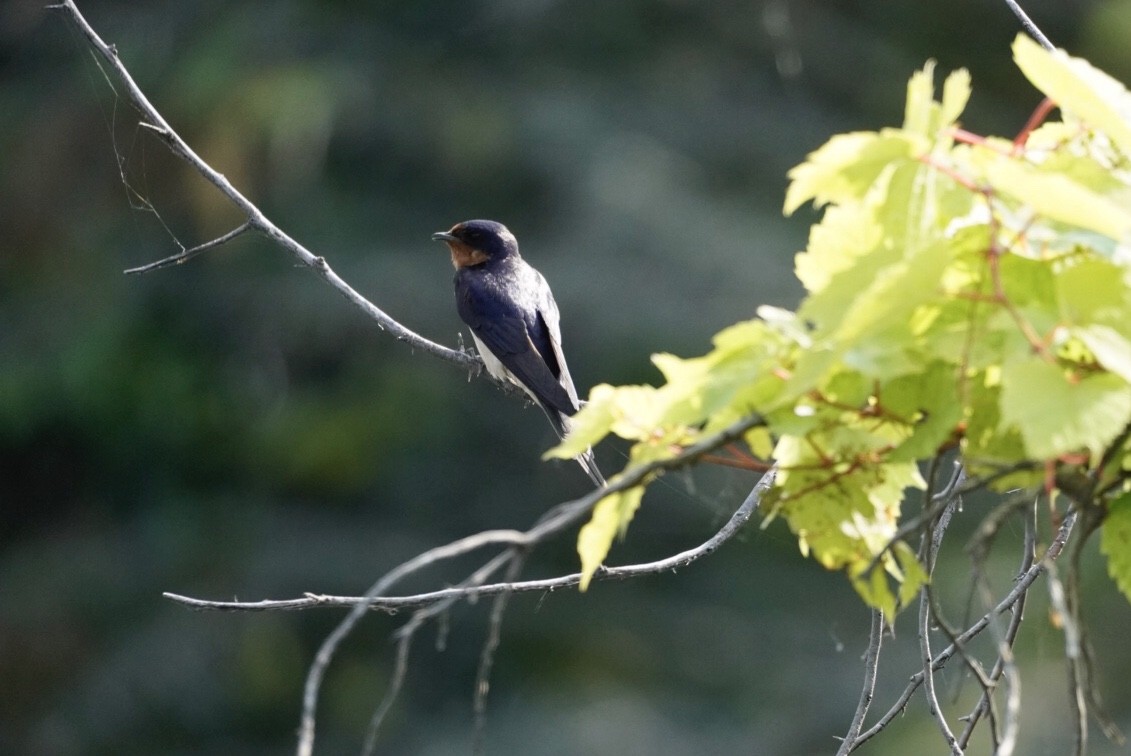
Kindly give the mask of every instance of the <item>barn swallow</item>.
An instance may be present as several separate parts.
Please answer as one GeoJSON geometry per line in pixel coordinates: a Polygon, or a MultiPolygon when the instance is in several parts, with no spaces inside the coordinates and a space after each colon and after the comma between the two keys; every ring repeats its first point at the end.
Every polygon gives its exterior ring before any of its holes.
{"type": "MultiPolygon", "coordinates": [[[[471,330],[475,344],[487,370],[494,377],[516,384],[544,411],[559,438],[564,438],[569,431],[572,417],[579,409],[579,400],[562,351],[558,309],[550,288],[541,274],[521,258],[516,237],[502,224],[488,220],[472,220],[454,225],[450,230],[433,234],[431,238],[448,244],[456,271],[454,281],[458,314],[471,330]]],[[[576,459],[597,487],[605,484],[590,448],[576,459]]]]}

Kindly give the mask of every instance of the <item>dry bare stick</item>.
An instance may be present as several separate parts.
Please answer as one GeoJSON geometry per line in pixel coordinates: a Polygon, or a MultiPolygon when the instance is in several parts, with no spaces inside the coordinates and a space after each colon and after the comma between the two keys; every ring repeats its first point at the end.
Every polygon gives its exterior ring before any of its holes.
{"type": "Polygon", "coordinates": [[[1088,539],[1101,524],[1106,510],[1097,504],[1089,502],[1083,507],[1083,521],[1068,554],[1067,576],[1063,587],[1056,581],[1050,581],[1050,594],[1055,608],[1063,618],[1070,697],[1074,709],[1075,738],[1074,753],[1083,754],[1087,751],[1089,714],[1095,717],[1105,737],[1121,745],[1124,741],[1123,734],[1106,713],[1097,687],[1094,682],[1093,658],[1081,610],[1080,589],[1080,558],[1088,539]]]}
{"type": "MultiPolygon", "coordinates": [[[[309,756],[313,748],[315,720],[314,714],[323,676],[338,647],[365,613],[367,606],[360,602],[323,642],[310,667],[304,687],[303,710],[300,727],[298,754],[309,756]]],[[[376,595],[390,588],[401,579],[440,561],[456,557],[489,545],[521,542],[527,535],[516,531],[485,531],[427,551],[393,569],[374,584],[369,593],[376,595]]],[[[407,643],[397,652],[407,660],[407,643]]],[[[398,676],[403,679],[403,672],[398,676]]]]}
{"type": "MultiPolygon", "coordinates": [[[[491,672],[493,668],[495,656],[500,640],[502,623],[508,601],[513,592],[505,592],[497,595],[493,603],[489,620],[487,638],[481,651],[480,659],[473,690],[473,713],[474,717],[472,754],[481,754],[485,752],[486,734],[486,711],[491,672]]],[[[525,553],[520,553],[510,560],[505,582],[515,582],[525,562],[525,553]]]]}
{"type": "MultiPolygon", "coordinates": [[[[959,635],[959,640],[964,643],[984,631],[994,616],[1002,614],[1014,607],[1036,579],[1046,572],[1048,568],[1060,555],[1076,521],[1077,514],[1073,510],[1065,518],[1041,560],[1017,577],[1013,588],[997,605],[959,635]]],[[[893,705],[871,728],[861,734],[857,740],[854,749],[880,732],[903,711],[911,697],[923,682],[924,675],[921,669],[911,679],[909,683],[893,705]]],[[[957,651],[953,643],[935,656],[932,661],[931,668],[938,671],[957,651]]]]}
{"type": "MultiPolygon", "coordinates": [[[[983,699],[988,699],[991,722],[991,742],[996,756],[1012,756],[1019,731],[1021,698],[1019,673],[1014,659],[1012,644],[1021,621],[1025,597],[1023,595],[1014,608],[1008,629],[1003,631],[996,615],[989,624],[998,653],[994,671],[999,671],[998,679],[1005,680],[1006,696],[1005,709],[999,733],[998,722],[993,708],[992,693],[996,682],[983,684],[983,699]]],[[[993,605],[993,595],[985,569],[985,561],[990,547],[1007,515],[1011,515],[1017,509],[1013,503],[1007,502],[988,515],[979,530],[977,545],[972,549],[974,582],[987,610],[993,605]]],[[[1031,554],[1035,546],[1035,521],[1026,518],[1026,536],[1022,557],[1022,571],[1034,561],[1031,554]]],[[[1055,572],[1055,565],[1049,565],[1047,569],[1050,582],[1055,572]]],[[[1029,507],[1031,512],[1036,506],[1035,500],[1029,507]]]]}
{"type": "MultiPolygon", "coordinates": [[[[451,605],[462,598],[470,598],[488,593],[505,596],[524,591],[536,590],[546,592],[558,587],[572,586],[579,582],[579,574],[548,580],[517,583],[507,582],[482,587],[480,591],[470,590],[482,583],[485,578],[507,564],[515,555],[516,546],[494,558],[466,580],[457,591],[447,593],[440,599],[418,610],[396,634],[398,638],[397,666],[388,690],[371,721],[365,747],[361,753],[366,756],[374,752],[378,730],[401,688],[411,640],[428,619],[444,615],[451,605]]],[[[761,477],[741,505],[722,528],[709,539],[697,547],[654,562],[611,568],[602,568],[595,578],[624,579],[674,570],[712,553],[733,536],[750,518],[774,480],[776,468],[761,477]]],[[[575,503],[571,503],[557,507],[568,515],[575,503]]],[[[363,603],[365,599],[354,599],[363,603]]]]}
{"type": "MultiPolygon", "coordinates": [[[[270,600],[251,602],[204,600],[167,592],[163,596],[198,611],[247,612],[301,610],[323,607],[352,607],[362,603],[369,608],[395,613],[399,610],[431,605],[439,601],[469,599],[509,592],[548,592],[577,585],[580,581],[580,572],[558,577],[511,583],[506,582],[469,587],[455,587],[405,596],[380,597],[315,595],[310,593],[302,599],[270,600]]],[[[658,561],[617,567],[600,567],[593,580],[622,580],[679,569],[703,557],[708,556],[732,536],[748,520],[773,476],[768,474],[761,478],[758,485],[741,507],[735,512],[725,526],[710,539],[696,547],[658,561]]]]}
{"type": "Polygon", "coordinates": [[[855,746],[873,698],[884,629],[884,619],[882,610],[872,608],[871,627],[868,646],[864,656],[865,672],[864,680],[859,701],[848,731],[835,756],[847,756],[855,746]]]}
{"type": "Polygon", "coordinates": [[[1055,48],[1050,41],[1031,19],[1016,0],[1005,0],[1006,4],[1010,8],[1021,23],[1025,30],[1043,47],[1047,50],[1051,51],[1055,48]]]}
{"type": "MultiPolygon", "coordinates": [[[[992,745],[996,753],[1002,740],[998,735],[996,718],[993,707],[993,688],[1012,663],[1012,650],[1024,616],[1024,609],[1027,595],[1022,595],[1012,610],[1010,621],[1003,638],[1005,645],[1010,651],[1010,656],[1000,654],[990,673],[991,687],[983,686],[982,696],[970,714],[963,718],[966,722],[965,728],[959,737],[959,745],[965,749],[968,745],[974,730],[982,716],[987,716],[990,720],[992,745]]],[[[1036,510],[1038,501],[1035,497],[1025,516],[1025,535],[1022,559],[1019,572],[1025,573],[1030,569],[1036,557],[1036,510]]],[[[1018,717],[1008,707],[1013,696],[1008,696],[1007,700],[1006,735],[1011,728],[1016,733],[1018,717]]]]}
{"type": "Polygon", "coordinates": [[[169,257],[147,264],[125,270],[125,274],[137,274],[181,264],[194,257],[204,252],[227,243],[251,229],[251,221],[245,221],[244,223],[227,233],[212,240],[181,251],[169,257]]]}
{"type": "MultiPolygon", "coordinates": [[[[676,457],[652,462],[625,472],[606,486],[553,509],[528,531],[502,530],[486,531],[422,553],[382,579],[395,578],[369,596],[339,596],[308,594],[303,598],[246,602],[207,600],[166,592],[162,596],[196,610],[236,612],[299,610],[323,607],[358,607],[396,612],[404,609],[430,605],[441,601],[469,599],[506,592],[548,592],[580,583],[580,572],[546,579],[450,588],[404,596],[383,596],[379,594],[406,575],[443,560],[489,545],[532,545],[559,531],[587,512],[604,496],[634,487],[658,472],[673,470],[690,464],[709,451],[737,437],[762,421],[754,416],[738,422],[690,447],[676,457]]],[[[654,562],[614,567],[601,567],[594,576],[594,580],[622,580],[677,569],[711,554],[745,524],[776,476],[776,466],[761,477],[743,503],[716,534],[698,546],[654,562]]]]}
{"type": "MultiPolygon", "coordinates": [[[[926,695],[929,712],[936,720],[944,739],[954,756],[962,756],[963,750],[957,746],[957,740],[948,723],[936,694],[933,670],[933,659],[930,644],[933,592],[930,582],[935,567],[937,552],[950,517],[953,501],[948,501],[937,523],[933,517],[926,520],[922,538],[921,552],[928,581],[921,591],[918,624],[918,632],[926,695]]],[[[930,489],[934,481],[938,457],[933,460],[927,479],[928,485],[925,504],[927,509],[932,501],[930,489]]],[[[953,643],[954,648],[961,649],[961,644],[953,643]]],[[[955,481],[962,474],[957,471],[955,481]]]]}
{"type": "Polygon", "coordinates": [[[251,229],[259,232],[293,255],[305,266],[313,270],[350,302],[363,311],[383,329],[415,350],[421,351],[491,380],[506,393],[523,396],[521,390],[491,376],[482,370],[482,360],[470,353],[450,349],[420,335],[398,322],[359,293],[337,275],[323,257],[315,255],[269,220],[260,209],[231,184],[227,178],[208,164],[181,138],[144,94],[120,59],[115,47],[104,42],[81,14],[73,0],[64,1],[48,7],[64,11],[75,24],[97,53],[108,63],[124,86],[128,99],[143,116],[142,124],[162,140],[172,153],[187,163],[216,188],[243,214],[246,220],[242,225],[217,238],[153,263],[129,269],[126,273],[140,273],[178,264],[202,252],[217,247],[251,229]]]}
{"type": "MultiPolygon", "coordinates": [[[[424,625],[427,620],[437,616],[446,616],[447,610],[456,599],[447,600],[417,610],[406,624],[395,633],[398,645],[397,666],[389,686],[370,722],[364,746],[360,756],[371,756],[375,751],[379,729],[401,690],[407,666],[409,649],[417,631],[424,625]]],[[[513,560],[516,556],[518,547],[513,547],[490,560],[478,569],[460,585],[465,586],[482,584],[488,577],[513,560]]],[[[311,730],[309,743],[300,740],[300,754],[309,754],[310,750],[302,750],[303,746],[312,750],[313,744],[313,730],[311,730]]]]}
{"type": "MultiPolygon", "coordinates": [[[[996,682],[988,677],[980,661],[967,652],[965,645],[959,638],[959,630],[951,626],[945,616],[935,591],[933,581],[929,581],[924,587],[922,595],[930,611],[930,617],[934,624],[946,637],[981,688],[984,695],[992,705],[992,693],[996,682]]],[[[960,502],[960,496],[954,494],[958,483],[966,476],[961,465],[957,465],[955,474],[941,494],[929,497],[929,488],[924,497],[933,502],[944,495],[950,495],[945,501],[947,506],[938,516],[937,521],[926,521],[921,547],[928,574],[933,576],[944,534],[960,502]]],[[[995,715],[991,707],[990,718],[992,731],[991,735],[996,748],[997,740],[995,715]]],[[[959,736],[956,749],[964,752],[966,745],[959,736]]],[[[932,681],[933,677],[925,667],[926,681],[932,681]]],[[[927,483],[933,481],[934,469],[927,483]]],[[[1022,566],[1021,571],[1027,568],[1027,564],[1022,566]]],[[[953,742],[950,747],[956,748],[953,742]]]]}
{"type": "MultiPolygon", "coordinates": [[[[692,445],[673,458],[656,460],[621,473],[601,489],[597,489],[574,501],[557,506],[546,514],[528,531],[489,531],[464,538],[447,545],[429,550],[395,568],[376,582],[364,596],[351,602],[353,608],[323,643],[309,669],[305,687],[297,753],[301,756],[309,756],[313,749],[316,710],[321,681],[337,647],[370,608],[375,599],[405,577],[438,562],[490,545],[505,544],[512,547],[491,560],[466,580],[462,589],[477,588],[492,574],[515,558],[519,549],[528,549],[576,522],[587,513],[605,496],[640,485],[661,472],[687,465],[716,448],[740,437],[748,429],[763,422],[760,417],[754,416],[740,420],[692,445]]],[[[401,631],[403,653],[407,656],[407,644],[403,643],[403,635],[413,633],[425,620],[442,611],[459,599],[473,595],[472,591],[457,589],[446,591],[444,597],[419,610],[401,631]]],[[[497,593],[515,592],[508,582],[497,593]]],[[[189,600],[196,608],[209,603],[189,600]]],[[[371,732],[380,724],[380,717],[375,717],[371,732]]],[[[754,491],[762,491],[760,480],[754,491]]],[[[702,551],[709,554],[715,546],[702,551]]],[[[379,711],[388,710],[383,703],[379,711]]]]}

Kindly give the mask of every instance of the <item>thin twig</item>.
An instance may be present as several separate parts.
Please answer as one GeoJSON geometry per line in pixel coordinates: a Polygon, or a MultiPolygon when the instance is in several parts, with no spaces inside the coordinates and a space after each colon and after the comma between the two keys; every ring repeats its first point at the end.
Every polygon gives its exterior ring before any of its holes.
{"type": "Polygon", "coordinates": [[[1082,525],[1069,551],[1066,582],[1063,586],[1057,580],[1050,580],[1050,597],[1054,607],[1061,616],[1065,633],[1065,653],[1075,729],[1074,754],[1082,755],[1087,752],[1088,734],[1088,716],[1091,712],[1101,722],[1108,720],[1093,693],[1092,672],[1086,650],[1087,639],[1080,608],[1079,562],[1085,545],[1090,536],[1102,522],[1102,509],[1096,506],[1084,506],[1082,525]]]}
{"type": "Polygon", "coordinates": [[[380,725],[398,697],[403,685],[407,672],[409,656],[413,635],[409,634],[398,638],[397,643],[397,650],[393,673],[383,698],[371,718],[366,737],[361,752],[361,756],[371,756],[375,751],[380,725]]]}
{"type": "MultiPolygon", "coordinates": [[[[990,693],[994,687],[994,682],[987,676],[981,663],[967,651],[965,645],[959,638],[959,631],[951,625],[944,614],[932,581],[924,587],[924,595],[927,600],[933,623],[942,632],[980,686],[984,695],[990,693]]],[[[944,535],[952,517],[960,503],[960,497],[955,496],[947,501],[947,505],[934,523],[928,522],[925,536],[929,534],[929,544],[927,548],[927,560],[928,573],[933,577],[938,555],[944,535]]],[[[954,476],[942,493],[953,492],[957,484],[965,475],[963,468],[959,465],[954,476]]],[[[966,747],[959,736],[956,746],[961,752],[966,747]]],[[[928,539],[924,536],[924,544],[928,544],[928,539]]],[[[991,736],[997,742],[996,733],[991,736]]]]}
{"type": "Polygon", "coordinates": [[[1047,50],[1052,51],[1054,47],[1050,40],[1049,40],[1031,19],[1016,0],[1005,0],[1007,5],[1019,20],[1026,31],[1043,47],[1047,50]]]}
{"type": "MultiPolygon", "coordinates": [[[[710,450],[733,439],[761,421],[753,417],[735,423],[683,450],[678,456],[663,460],[657,460],[622,473],[602,489],[598,489],[580,498],[555,507],[529,531],[501,530],[486,531],[425,552],[395,569],[375,585],[376,591],[361,597],[308,594],[303,598],[247,602],[205,600],[167,592],[163,596],[193,609],[205,611],[255,611],[300,610],[319,607],[354,607],[361,605],[366,609],[380,609],[392,612],[452,599],[472,598],[504,592],[551,591],[580,583],[580,573],[539,580],[478,586],[471,588],[450,588],[405,596],[382,596],[383,592],[405,576],[443,560],[489,545],[533,545],[574,522],[607,495],[632,488],[658,472],[671,470],[688,465],[710,450]]],[[[643,564],[600,568],[593,579],[622,580],[678,568],[711,554],[737,531],[749,518],[776,475],[773,469],[760,478],[751,493],[726,524],[713,537],[696,547],[657,561],[643,564]]]]}
{"type": "MultiPolygon", "coordinates": [[[[995,756],[1011,756],[1017,745],[1017,738],[1021,730],[1021,678],[1013,653],[1013,644],[1021,627],[1021,620],[1025,618],[1025,597],[1023,594],[1015,606],[1004,635],[994,626],[998,641],[998,660],[993,664],[997,676],[994,680],[1005,679],[1005,715],[1002,719],[1001,738],[995,745],[995,756]]],[[[1025,546],[1021,556],[1021,569],[1028,569],[1036,557],[1037,543],[1036,498],[1025,519],[1025,546]]]]}
{"type": "Polygon", "coordinates": [[[194,257],[208,250],[226,243],[248,231],[251,227],[250,222],[246,221],[244,223],[225,234],[212,240],[188,249],[184,249],[180,252],[160,260],[137,267],[126,269],[124,274],[142,274],[150,271],[181,264],[194,257]]]}
{"type": "MultiPolygon", "coordinates": [[[[557,577],[510,583],[503,582],[470,587],[454,587],[404,596],[375,597],[308,594],[303,598],[249,602],[204,600],[169,592],[162,593],[164,597],[198,611],[247,612],[301,610],[323,607],[352,607],[362,604],[371,609],[388,611],[391,615],[401,610],[427,606],[446,600],[472,599],[504,593],[548,592],[580,584],[581,573],[573,573],[557,577]]],[[[699,546],[657,561],[614,567],[600,567],[594,576],[593,580],[623,580],[678,569],[710,554],[734,535],[749,518],[772,479],[772,474],[761,477],[757,487],[721,530],[699,546]]]]}
{"type": "Polygon", "coordinates": [[[848,731],[835,756],[847,756],[855,746],[874,695],[874,690],[881,648],[884,625],[883,611],[873,607],[869,643],[864,657],[865,671],[864,680],[859,701],[848,731]]]}
{"type": "MultiPolygon", "coordinates": [[[[351,631],[367,610],[367,604],[359,603],[325,639],[309,668],[303,695],[303,710],[299,733],[299,744],[297,752],[301,756],[309,756],[313,749],[315,713],[321,682],[327,667],[341,642],[351,631]]],[[[500,543],[513,543],[524,535],[515,531],[486,531],[425,552],[395,568],[376,582],[367,594],[376,595],[391,588],[394,584],[408,575],[442,560],[452,558],[489,545],[500,543]]],[[[407,655],[407,647],[402,646],[403,653],[407,655]]]]}
{"type": "MultiPolygon", "coordinates": [[[[1001,740],[995,715],[993,694],[997,683],[1006,669],[1007,659],[999,654],[989,677],[991,686],[983,686],[982,695],[970,714],[963,718],[966,723],[965,727],[959,738],[960,747],[966,748],[981,717],[987,716],[990,721],[990,735],[994,751],[997,752],[1001,740]]],[[[1036,510],[1038,499],[1034,498],[1025,516],[1025,536],[1020,571],[1025,572],[1032,566],[1036,553],[1036,510]]],[[[1028,594],[1022,596],[1012,610],[1009,624],[1003,640],[1011,650],[1024,617],[1024,607],[1028,594]]],[[[1010,723],[1007,718],[1007,728],[1010,723]]]]}
{"type": "MultiPolygon", "coordinates": [[[[1017,577],[1014,587],[997,605],[969,627],[959,637],[960,642],[965,642],[981,633],[988,625],[992,617],[1011,609],[1025,594],[1035,580],[1047,571],[1048,566],[1054,562],[1060,555],[1076,521],[1077,513],[1073,510],[1064,519],[1058,531],[1041,560],[1017,577]]],[[[855,748],[880,732],[903,711],[911,697],[923,682],[924,674],[921,670],[914,675],[894,704],[883,717],[857,739],[855,748]]],[[[936,655],[932,661],[931,668],[936,670],[942,667],[956,652],[955,646],[951,645],[936,655]]]]}
{"type": "MultiPolygon", "coordinates": [[[[936,693],[930,639],[933,596],[933,588],[930,581],[933,576],[938,548],[941,544],[942,536],[949,521],[954,501],[944,499],[945,507],[937,523],[932,517],[926,520],[921,542],[921,551],[928,580],[920,595],[918,634],[926,694],[929,712],[936,720],[944,739],[954,756],[962,756],[963,751],[959,747],[940,704],[936,693]]],[[[928,503],[932,502],[931,491],[934,481],[938,459],[934,457],[927,479],[928,488],[925,495],[928,503]]],[[[959,469],[951,481],[956,481],[961,474],[959,469]]],[[[955,642],[952,647],[961,650],[961,645],[955,642]]],[[[954,490],[948,485],[948,490],[954,490]]]]}
{"type": "MultiPolygon", "coordinates": [[[[689,464],[704,454],[739,437],[747,430],[762,421],[759,416],[743,419],[685,449],[677,456],[633,468],[619,475],[603,488],[594,490],[585,496],[554,508],[540,519],[536,525],[523,533],[512,531],[491,531],[471,536],[425,552],[395,568],[375,583],[362,599],[354,601],[352,609],[323,643],[309,669],[305,687],[297,753],[301,756],[309,756],[313,749],[317,700],[323,676],[338,646],[369,609],[374,599],[406,576],[438,562],[490,545],[502,543],[512,544],[512,548],[494,558],[465,581],[465,588],[477,587],[516,555],[516,546],[532,546],[576,522],[603,498],[612,493],[630,489],[660,472],[689,464]]],[[[457,592],[417,611],[411,622],[399,632],[401,636],[412,633],[424,620],[445,609],[453,602],[470,594],[457,592]]]]}
{"type": "Polygon", "coordinates": [[[934,717],[951,753],[955,756],[962,756],[963,750],[957,746],[957,740],[948,723],[937,698],[934,679],[934,664],[930,646],[930,611],[928,593],[929,588],[925,588],[920,597],[920,605],[918,629],[921,658],[923,665],[921,672],[924,681],[929,713],[934,717]]]}
{"type": "MultiPolygon", "coordinates": [[[[604,570],[607,577],[623,579],[637,575],[658,573],[689,563],[700,557],[711,553],[732,536],[750,517],[773,482],[775,470],[760,479],[724,527],[699,547],[656,562],[604,570]]],[[[462,592],[454,593],[416,611],[410,620],[395,633],[402,643],[415,634],[427,620],[437,616],[445,616],[450,606],[462,598],[484,595],[472,590],[505,565],[524,558],[522,547],[514,546],[491,560],[466,579],[459,587],[462,592]]],[[[491,587],[497,596],[507,596],[523,590],[535,590],[546,591],[548,581],[530,581],[523,583],[503,582],[491,587]]],[[[371,722],[366,747],[375,745],[377,732],[392,700],[387,693],[382,702],[379,713],[371,722]]],[[[562,505],[544,516],[539,522],[545,523],[574,511],[567,505],[562,505]]],[[[573,575],[571,585],[578,583],[581,575],[573,575]]],[[[394,697],[400,690],[399,684],[391,692],[394,697]]],[[[362,756],[367,756],[372,751],[365,751],[362,756]]]]}
{"type": "MultiPolygon", "coordinates": [[[[996,614],[988,624],[999,654],[994,669],[1000,668],[1000,679],[1004,680],[1006,691],[1006,706],[1000,734],[998,730],[998,724],[991,707],[991,737],[994,753],[1001,756],[1011,756],[1015,747],[1019,728],[1020,706],[1020,679],[1014,659],[1009,630],[1003,631],[996,614]]],[[[994,526],[993,535],[984,537],[982,548],[971,551],[974,556],[974,580],[984,606],[988,609],[993,605],[993,596],[985,569],[985,558],[988,552],[989,544],[994,538],[1002,520],[998,520],[994,526]]],[[[1023,596],[1014,609],[1010,624],[1019,623],[1018,615],[1024,600],[1023,596]]],[[[983,697],[992,693],[992,687],[988,684],[983,684],[983,697]]],[[[1028,549],[1035,541],[1035,535],[1031,538],[1027,532],[1026,543],[1028,549]]],[[[1033,560],[1023,553],[1022,569],[1033,560]]],[[[1049,565],[1048,571],[1051,576],[1055,571],[1055,565],[1049,565]]],[[[998,511],[1014,511],[1008,504],[998,511]]]]}
{"type": "MultiPolygon", "coordinates": [[[[397,659],[393,675],[385,694],[370,721],[361,756],[371,756],[375,752],[378,734],[382,723],[398,697],[402,688],[407,666],[408,653],[417,630],[423,626],[427,620],[438,614],[443,616],[453,600],[446,603],[418,610],[394,635],[397,642],[397,659]]],[[[513,558],[520,551],[519,547],[512,547],[506,551],[497,555],[479,568],[460,585],[478,585],[513,558]]],[[[308,739],[300,738],[299,753],[310,753],[302,748],[313,749],[313,728],[308,739]]]]}
{"type": "MultiPolygon", "coordinates": [[[[324,258],[315,255],[269,220],[260,209],[231,184],[227,178],[208,164],[181,138],[144,94],[120,59],[115,48],[103,41],[80,12],[73,0],[64,1],[52,7],[66,12],[99,55],[109,64],[125,87],[126,96],[144,117],[142,124],[155,133],[177,157],[181,158],[218,189],[246,218],[245,225],[263,234],[294,256],[304,265],[312,269],[349,301],[363,311],[382,328],[413,349],[426,353],[493,381],[506,392],[521,395],[520,390],[490,376],[482,368],[482,361],[472,353],[449,349],[422,336],[401,324],[360,294],[334,272],[324,258]]],[[[137,272],[178,262],[183,253],[126,272],[137,272]]],[[[213,248],[239,234],[231,233],[193,249],[195,254],[213,248]]]]}
{"type": "MultiPolygon", "coordinates": [[[[496,652],[500,641],[502,622],[511,592],[503,592],[495,597],[488,624],[488,632],[482,650],[473,690],[473,711],[474,719],[472,752],[477,755],[485,752],[487,698],[489,693],[490,679],[496,652]]],[[[525,562],[525,554],[519,553],[511,560],[506,576],[506,582],[515,582],[525,562]]]]}

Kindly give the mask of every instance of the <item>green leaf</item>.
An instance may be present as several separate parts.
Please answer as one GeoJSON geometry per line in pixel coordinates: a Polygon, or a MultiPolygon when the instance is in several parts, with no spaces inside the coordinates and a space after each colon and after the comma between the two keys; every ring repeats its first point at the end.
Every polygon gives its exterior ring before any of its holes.
{"type": "Polygon", "coordinates": [[[1118,241],[1131,231],[1131,210],[1074,181],[1066,175],[1049,173],[1010,157],[995,154],[987,163],[985,170],[988,179],[996,191],[1007,194],[1045,217],[1081,228],[1091,230],[1118,241]]]}
{"type": "Polygon", "coordinates": [[[940,131],[951,126],[957,119],[964,109],[971,93],[969,72],[962,68],[951,73],[945,80],[943,98],[941,104],[934,101],[934,89],[933,80],[935,63],[932,59],[909,79],[903,127],[905,131],[935,139],[940,131]]]}
{"type": "Polygon", "coordinates": [[[972,92],[971,85],[971,78],[969,72],[964,68],[953,71],[947,78],[944,84],[943,96],[941,104],[941,113],[942,127],[950,127],[956,122],[966,106],[972,92]]]}
{"type": "Polygon", "coordinates": [[[885,570],[877,565],[870,569],[865,569],[855,574],[850,571],[849,576],[854,588],[866,604],[882,611],[886,617],[891,618],[895,615],[897,608],[896,594],[891,590],[885,570]]]}
{"type": "Polygon", "coordinates": [[[1131,384],[1131,341],[1111,327],[1094,324],[1084,327],[1072,329],[1072,334],[1078,337],[1093,354],[1098,362],[1105,368],[1131,384]]]}
{"type": "Polygon", "coordinates": [[[614,408],[620,389],[607,384],[600,384],[593,387],[585,406],[572,418],[569,436],[558,445],[546,451],[543,455],[543,459],[559,458],[570,459],[583,453],[594,444],[608,434],[614,419],[614,408]]]}
{"type": "Polygon", "coordinates": [[[1093,375],[1073,383],[1068,380],[1063,369],[1037,358],[1009,364],[1002,369],[1002,387],[1001,408],[1003,421],[1016,427],[1020,432],[1030,457],[1039,460],[1051,459],[1066,453],[1085,449],[1094,454],[1101,452],[1131,420],[1131,385],[1114,374],[1093,375]]]}
{"type": "Polygon", "coordinates": [[[773,441],[768,429],[762,426],[758,426],[746,432],[744,437],[747,444],[750,448],[755,457],[765,460],[771,457],[773,450],[773,441]]]}
{"type": "Polygon", "coordinates": [[[817,208],[830,202],[840,203],[863,197],[884,170],[896,161],[912,159],[918,149],[923,149],[909,135],[894,129],[888,129],[881,132],[857,132],[835,136],[806,158],[806,162],[792,169],[788,175],[792,181],[787,191],[783,212],[788,216],[806,202],[812,199],[817,208]]]}
{"type": "Polygon", "coordinates": [[[957,367],[947,362],[937,361],[930,364],[924,372],[895,379],[884,385],[881,391],[881,404],[884,409],[914,423],[911,436],[889,455],[890,461],[908,461],[933,457],[945,441],[952,436],[963,414],[957,391],[957,367]]]}
{"type": "Polygon", "coordinates": [[[908,255],[907,259],[876,273],[869,285],[857,290],[855,299],[839,319],[835,339],[851,344],[866,332],[880,330],[899,323],[903,325],[918,306],[939,296],[938,283],[943,271],[950,261],[949,253],[951,245],[949,240],[942,240],[927,248],[908,255]]]}
{"type": "MultiPolygon", "coordinates": [[[[795,261],[795,273],[810,294],[819,294],[838,274],[856,267],[861,259],[880,249],[883,228],[875,221],[872,213],[855,204],[847,207],[833,206],[828,208],[820,222],[811,227],[806,251],[797,255],[795,261]]],[[[894,252],[888,253],[894,260],[894,252]]]]}
{"type": "Polygon", "coordinates": [[[1083,324],[1105,319],[1115,322],[1124,321],[1131,303],[1131,284],[1127,281],[1130,274],[1126,268],[1107,260],[1089,257],[1064,268],[1056,275],[1056,289],[1059,302],[1060,317],[1070,323],[1083,324]]]}
{"type": "Polygon", "coordinates": [[[1126,597],[1131,601],[1131,492],[1126,492],[1109,504],[1108,512],[1103,524],[1100,546],[1101,553],[1107,557],[1109,574],[1126,597]]]}
{"type": "Polygon", "coordinates": [[[595,507],[590,521],[580,529],[577,544],[577,549],[581,562],[581,572],[580,591],[586,591],[593,576],[607,556],[613,541],[618,535],[623,536],[639,505],[644,491],[642,485],[627,490],[611,494],[600,501],[595,507]]]}
{"type": "Polygon", "coordinates": [[[914,598],[920,589],[929,582],[929,576],[908,544],[901,540],[895,543],[892,549],[899,567],[903,574],[898,597],[900,606],[907,606],[914,598]]]}
{"type": "Polygon", "coordinates": [[[1125,155],[1131,155],[1131,95],[1121,83],[1082,59],[1070,56],[1062,50],[1047,51],[1020,32],[1013,43],[1014,61],[1029,80],[1063,109],[1079,117],[1095,128],[1107,134],[1125,155]]]}
{"type": "Polygon", "coordinates": [[[933,131],[936,112],[933,80],[935,65],[935,60],[928,60],[923,69],[914,73],[910,78],[907,87],[903,129],[909,132],[920,134],[926,136],[933,131]]]}

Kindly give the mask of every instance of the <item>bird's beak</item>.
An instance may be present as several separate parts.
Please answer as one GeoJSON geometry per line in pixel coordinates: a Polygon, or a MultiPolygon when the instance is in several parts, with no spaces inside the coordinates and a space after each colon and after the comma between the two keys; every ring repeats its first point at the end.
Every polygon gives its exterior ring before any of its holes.
{"type": "Polygon", "coordinates": [[[448,242],[455,242],[459,240],[455,236],[448,232],[436,232],[431,235],[432,240],[448,242]]]}

